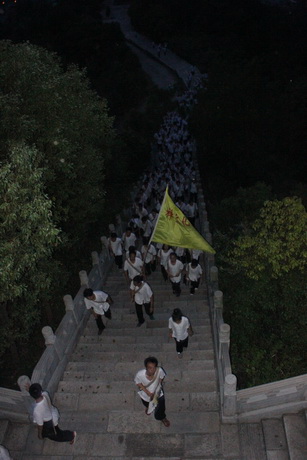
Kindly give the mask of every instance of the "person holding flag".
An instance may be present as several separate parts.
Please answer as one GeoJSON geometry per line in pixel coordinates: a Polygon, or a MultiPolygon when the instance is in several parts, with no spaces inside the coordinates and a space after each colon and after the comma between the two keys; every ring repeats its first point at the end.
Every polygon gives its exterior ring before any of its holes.
{"type": "Polygon", "coordinates": [[[150,240],[155,242],[162,243],[175,247],[181,247],[191,249],[198,249],[208,253],[215,254],[215,250],[210,245],[191,224],[187,218],[177,206],[173,202],[168,193],[168,188],[167,186],[157,221],[150,240]]]}

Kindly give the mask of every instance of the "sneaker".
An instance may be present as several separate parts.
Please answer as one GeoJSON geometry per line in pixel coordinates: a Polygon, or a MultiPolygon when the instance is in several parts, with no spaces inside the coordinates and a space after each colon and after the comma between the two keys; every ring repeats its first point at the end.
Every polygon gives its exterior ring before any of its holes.
{"type": "Polygon", "coordinates": [[[70,442],[71,445],[74,445],[76,441],[77,436],[77,432],[75,431],[73,432],[74,436],[74,437],[70,442]]]}
{"type": "Polygon", "coordinates": [[[182,353],[177,352],[179,353],[177,353],[179,359],[182,359],[182,353]]]}
{"type": "Polygon", "coordinates": [[[138,322],[137,325],[137,327],[139,327],[146,321],[143,320],[142,322],[138,322]]]}
{"type": "Polygon", "coordinates": [[[193,294],[195,293],[190,293],[191,296],[195,295],[193,294]]]}
{"type": "Polygon", "coordinates": [[[99,329],[98,331],[98,335],[101,335],[104,329],[99,329]]]}

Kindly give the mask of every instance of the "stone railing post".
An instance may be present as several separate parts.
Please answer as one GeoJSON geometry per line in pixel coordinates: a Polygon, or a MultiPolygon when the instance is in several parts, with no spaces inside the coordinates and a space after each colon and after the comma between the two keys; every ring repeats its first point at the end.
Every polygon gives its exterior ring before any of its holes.
{"type": "Polygon", "coordinates": [[[87,273],[85,270],[81,270],[79,273],[79,275],[81,287],[84,286],[88,286],[88,282],[89,282],[88,278],[87,273]]]}
{"type": "Polygon", "coordinates": [[[49,326],[44,326],[41,331],[43,336],[45,340],[45,346],[54,345],[56,338],[56,337],[51,327],[49,326]]]}
{"type": "Polygon", "coordinates": [[[223,415],[228,416],[232,416],[236,415],[236,391],[237,379],[235,375],[233,374],[229,374],[225,376],[224,389],[223,411],[223,415]]]}
{"type": "MultiPolygon", "coordinates": [[[[26,411],[29,415],[29,418],[31,418],[33,410],[33,404],[34,400],[32,398],[29,394],[29,388],[31,384],[31,381],[29,377],[25,375],[23,375],[18,378],[17,382],[20,390],[23,396],[24,406],[26,411]]],[[[37,382],[32,382],[35,383],[37,382]]]]}
{"type": "Polygon", "coordinates": [[[217,333],[219,333],[219,324],[217,324],[217,320],[218,316],[221,317],[221,316],[223,309],[223,292],[219,290],[218,290],[214,292],[214,325],[217,330],[217,333]],[[221,314],[219,315],[218,315],[218,311],[220,311],[221,314]]]}
{"type": "Polygon", "coordinates": [[[92,263],[93,267],[98,266],[98,270],[100,278],[101,280],[102,276],[102,273],[101,268],[99,255],[97,251],[93,251],[91,254],[92,259],[92,263]]]}
{"type": "Polygon", "coordinates": [[[211,268],[210,266],[210,279],[211,283],[217,284],[218,282],[218,268],[216,266],[212,266],[211,268]]]}
{"type": "Polygon", "coordinates": [[[99,265],[99,256],[97,251],[92,251],[94,252],[91,252],[92,263],[93,267],[95,265],[99,265]]]}
{"type": "Polygon", "coordinates": [[[228,345],[228,349],[229,349],[230,343],[230,327],[228,324],[224,323],[220,325],[219,330],[219,359],[221,359],[222,355],[222,344],[226,343],[228,345]]]}
{"type": "Polygon", "coordinates": [[[76,325],[78,325],[78,320],[76,316],[75,309],[75,307],[73,299],[71,295],[66,295],[62,297],[64,298],[63,299],[65,307],[65,311],[68,312],[72,312],[73,317],[75,321],[76,325]]]}

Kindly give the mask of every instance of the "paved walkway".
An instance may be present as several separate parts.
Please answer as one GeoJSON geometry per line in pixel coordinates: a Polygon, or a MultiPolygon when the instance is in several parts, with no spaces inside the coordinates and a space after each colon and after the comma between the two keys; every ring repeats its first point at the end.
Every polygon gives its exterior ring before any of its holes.
{"type": "MultiPolygon", "coordinates": [[[[158,64],[162,64],[176,73],[178,77],[182,80],[186,86],[188,83],[188,78],[191,70],[195,70],[194,79],[197,80],[202,75],[196,67],[179,57],[171,51],[167,50],[165,55],[162,51],[159,57],[156,49],[151,40],[135,31],[132,27],[128,11],[129,5],[115,5],[113,0],[109,0],[108,4],[110,8],[110,16],[106,17],[103,13],[103,20],[106,22],[118,22],[127,41],[139,48],[152,57],[158,64]]],[[[153,77],[153,81],[155,81],[154,75],[157,69],[152,68],[149,74],[153,77]]]]}

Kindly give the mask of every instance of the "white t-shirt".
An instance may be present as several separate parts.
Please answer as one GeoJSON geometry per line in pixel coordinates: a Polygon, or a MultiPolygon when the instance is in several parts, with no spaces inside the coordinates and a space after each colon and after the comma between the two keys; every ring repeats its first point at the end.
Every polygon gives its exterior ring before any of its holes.
{"type": "Polygon", "coordinates": [[[111,240],[111,238],[109,238],[109,243],[112,250],[115,256],[119,256],[122,255],[122,240],[120,238],[116,238],[116,240],[114,241],[111,240]]]}
{"type": "MultiPolygon", "coordinates": [[[[147,386],[150,382],[150,381],[146,376],[146,369],[145,369],[138,371],[135,377],[134,382],[137,384],[143,384],[149,392],[153,393],[156,389],[158,383],[164,379],[166,375],[165,371],[160,367],[159,368],[158,374],[157,378],[151,385],[147,386]]],[[[150,398],[145,392],[140,390],[141,391],[138,391],[139,396],[145,401],[149,402],[150,398]]],[[[161,396],[163,395],[163,391],[161,391],[161,396]]]]}
{"type": "MultiPolygon", "coordinates": [[[[33,420],[37,425],[41,426],[45,423],[43,422],[49,421],[53,418],[52,415],[52,405],[49,396],[47,392],[43,392],[42,394],[43,396],[43,400],[37,403],[35,401],[35,404],[33,414],[33,420]]],[[[57,420],[54,420],[54,424],[57,425],[57,420]]]]}
{"type": "Polygon", "coordinates": [[[160,249],[158,253],[158,257],[160,258],[160,265],[164,266],[165,270],[167,268],[167,264],[170,255],[173,251],[174,250],[170,249],[167,251],[166,252],[162,249],[160,249]]]}
{"type": "Polygon", "coordinates": [[[127,271],[130,279],[133,280],[134,277],[138,275],[142,274],[143,261],[139,258],[136,258],[134,263],[132,263],[130,259],[127,259],[124,264],[124,271],[127,271]]]}
{"type": "Polygon", "coordinates": [[[135,286],[132,280],[130,287],[131,290],[135,292],[135,301],[137,304],[142,305],[145,303],[150,303],[150,300],[153,294],[153,293],[148,283],[144,282],[143,282],[142,286],[135,286]]]}
{"type": "Polygon", "coordinates": [[[187,269],[187,276],[190,281],[198,281],[198,280],[201,276],[203,272],[202,268],[199,264],[194,268],[192,268],[191,263],[189,263],[187,269]]]}
{"type": "Polygon", "coordinates": [[[104,313],[108,310],[110,306],[108,302],[106,302],[107,298],[108,298],[108,294],[102,291],[93,291],[94,294],[96,298],[95,300],[89,300],[91,299],[84,298],[86,308],[89,309],[93,308],[94,312],[99,315],[104,315],[104,313]]]}
{"type": "Polygon", "coordinates": [[[177,259],[174,265],[169,260],[167,264],[167,268],[169,273],[170,273],[170,280],[175,283],[176,283],[180,282],[181,278],[181,273],[184,267],[182,262],[177,259]],[[178,274],[179,272],[179,276],[178,274]]]}
{"type": "Polygon", "coordinates": [[[135,246],[136,236],[134,233],[132,233],[128,236],[125,232],[122,237],[122,239],[124,246],[125,251],[128,251],[130,246],[135,246]]]}
{"type": "Polygon", "coordinates": [[[184,340],[188,337],[188,328],[190,327],[190,323],[188,318],[184,316],[182,316],[181,321],[179,324],[173,321],[172,317],[169,318],[169,327],[172,331],[172,335],[177,341],[184,340]]]}
{"type": "Polygon", "coordinates": [[[143,245],[141,249],[141,252],[144,260],[145,254],[146,254],[145,264],[146,263],[148,263],[152,262],[157,253],[155,247],[151,244],[147,247],[143,245]]]}

